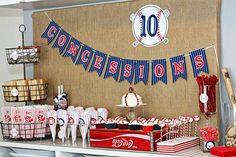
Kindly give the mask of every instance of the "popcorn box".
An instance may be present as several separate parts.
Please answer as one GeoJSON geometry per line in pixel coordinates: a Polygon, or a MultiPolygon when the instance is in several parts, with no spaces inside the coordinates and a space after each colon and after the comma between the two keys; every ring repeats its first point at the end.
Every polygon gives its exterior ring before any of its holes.
{"type": "Polygon", "coordinates": [[[90,132],[89,142],[91,147],[113,148],[120,149],[140,150],[147,151],[156,151],[154,150],[156,147],[156,143],[162,139],[162,141],[165,140],[165,136],[163,136],[167,130],[163,129],[162,132],[160,130],[154,131],[133,130],[129,130],[127,129],[123,130],[117,129],[108,129],[104,128],[106,129],[91,129],[90,132]],[[161,135],[161,133],[162,134],[162,138],[161,135]]]}

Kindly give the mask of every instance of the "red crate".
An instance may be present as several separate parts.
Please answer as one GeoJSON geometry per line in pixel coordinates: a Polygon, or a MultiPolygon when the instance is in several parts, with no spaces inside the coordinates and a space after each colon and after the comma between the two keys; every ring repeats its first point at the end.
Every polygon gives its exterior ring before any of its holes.
{"type": "MultiPolygon", "coordinates": [[[[155,151],[154,148],[156,149],[156,143],[160,140],[161,130],[148,132],[147,131],[139,130],[133,130],[107,129],[91,129],[90,132],[90,146],[93,147],[112,148],[125,149],[136,150],[151,151],[155,151]]],[[[164,128],[162,131],[162,140],[165,140],[165,136],[163,136],[166,132],[164,128]]]]}

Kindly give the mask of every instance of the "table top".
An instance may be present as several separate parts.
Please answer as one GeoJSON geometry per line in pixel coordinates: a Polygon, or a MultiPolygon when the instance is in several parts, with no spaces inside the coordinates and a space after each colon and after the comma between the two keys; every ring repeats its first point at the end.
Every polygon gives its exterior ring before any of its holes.
{"type": "Polygon", "coordinates": [[[97,147],[82,146],[82,143],[80,137],[77,141],[75,145],[72,145],[70,140],[67,140],[63,145],[61,141],[62,140],[57,139],[54,145],[52,141],[50,137],[50,139],[32,140],[24,140],[20,141],[6,140],[0,139],[0,147],[11,147],[18,148],[33,149],[51,151],[58,151],[68,153],[78,153],[96,155],[116,156],[125,157],[135,156],[142,157],[151,157],[155,156],[162,157],[174,157],[172,156],[181,157],[214,157],[209,153],[203,153],[199,146],[196,146],[179,152],[174,154],[160,154],[156,152],[140,151],[127,150],[119,149],[97,148],[97,147]]]}

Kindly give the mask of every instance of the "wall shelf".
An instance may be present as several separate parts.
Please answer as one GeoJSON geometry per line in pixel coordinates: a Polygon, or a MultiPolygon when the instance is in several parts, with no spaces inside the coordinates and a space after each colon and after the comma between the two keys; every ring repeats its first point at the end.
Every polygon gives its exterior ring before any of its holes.
{"type": "MultiPolygon", "coordinates": [[[[77,142],[77,146],[73,146],[68,144],[66,140],[66,144],[61,144],[61,141],[57,140],[55,145],[52,144],[52,140],[46,139],[47,140],[26,141],[28,142],[22,141],[6,141],[0,140],[0,147],[16,148],[33,149],[40,150],[51,151],[55,152],[55,157],[63,157],[68,156],[72,154],[80,154],[97,155],[110,156],[129,157],[133,156],[146,157],[152,157],[156,156],[161,157],[173,157],[173,155],[169,155],[159,154],[156,152],[135,151],[130,150],[114,149],[97,148],[93,147],[81,147],[81,142],[80,138],[77,142]]],[[[204,153],[200,150],[199,146],[198,146],[180,152],[176,154],[174,154],[174,156],[179,157],[188,156],[197,157],[201,156],[202,157],[210,157],[210,153],[204,153]]]]}

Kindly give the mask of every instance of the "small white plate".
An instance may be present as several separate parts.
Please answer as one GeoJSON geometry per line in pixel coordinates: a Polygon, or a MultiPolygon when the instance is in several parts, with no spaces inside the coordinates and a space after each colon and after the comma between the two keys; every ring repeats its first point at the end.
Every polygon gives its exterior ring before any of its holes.
{"type": "Polygon", "coordinates": [[[144,106],[148,105],[146,104],[143,103],[143,104],[137,106],[133,106],[133,107],[120,104],[121,105],[115,105],[118,107],[123,107],[130,108],[134,108],[144,106]]]}

